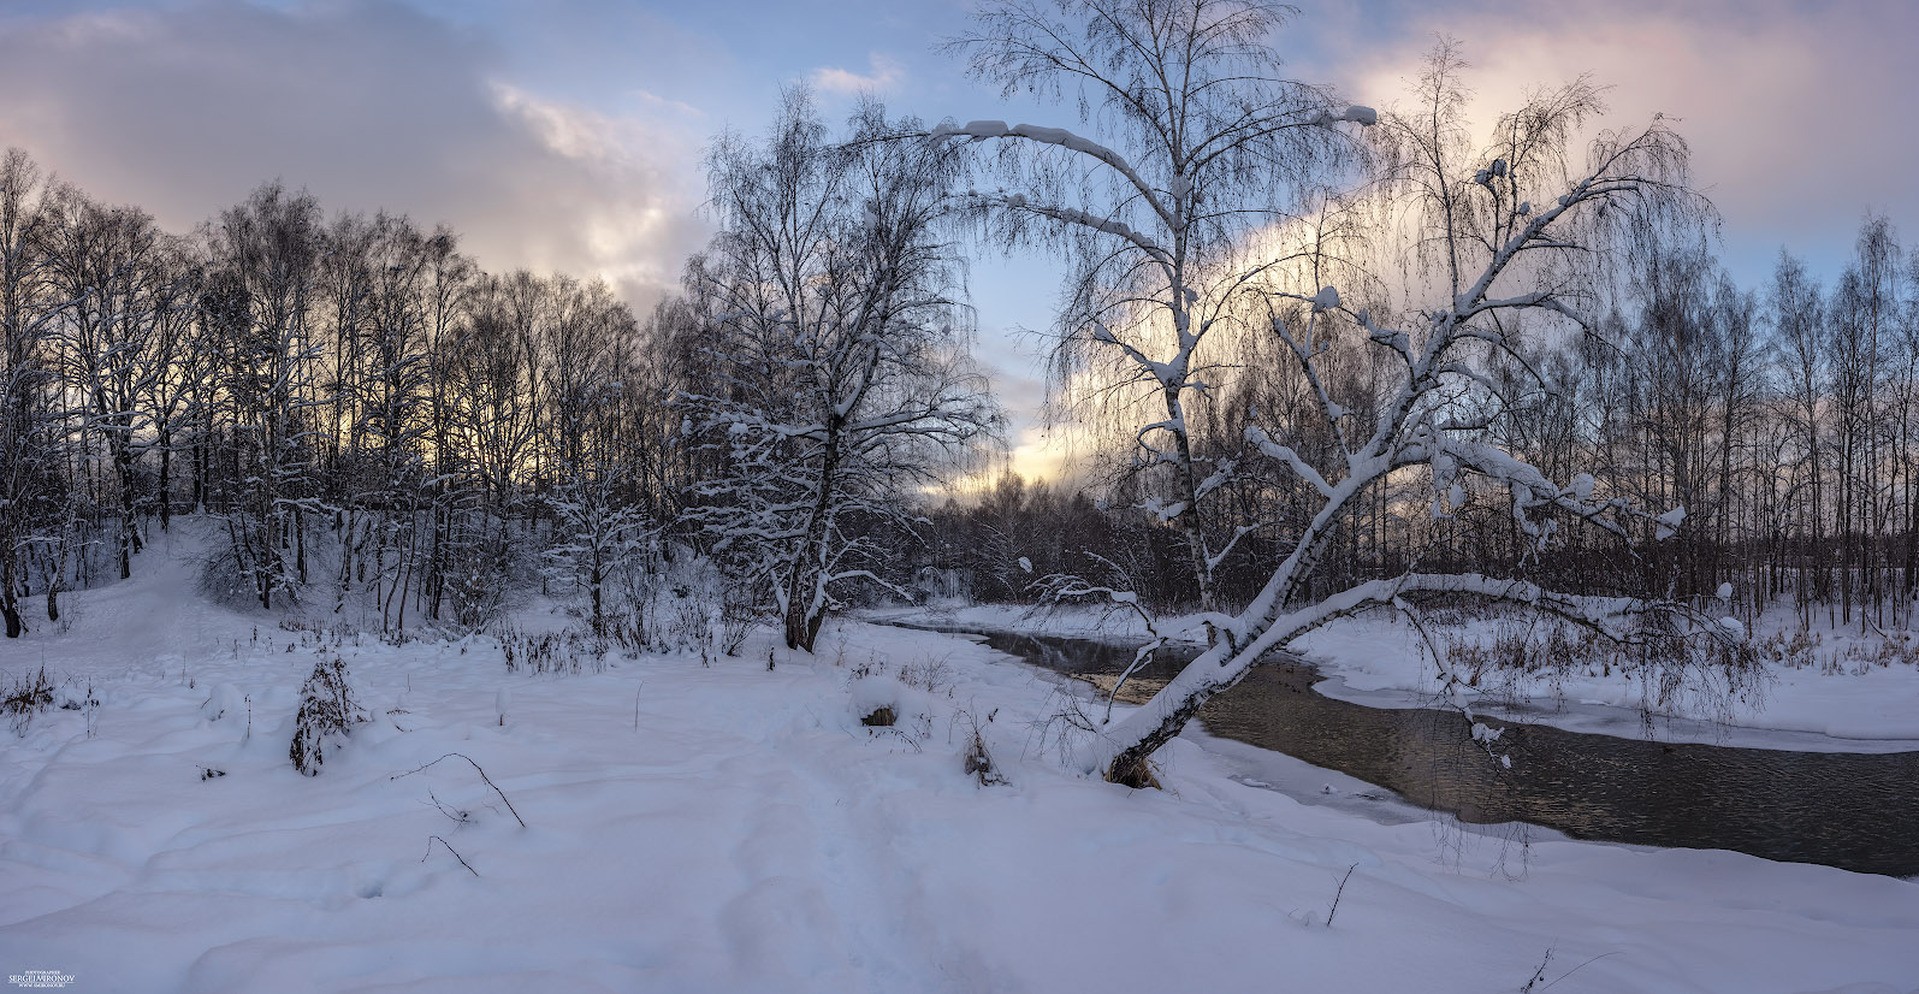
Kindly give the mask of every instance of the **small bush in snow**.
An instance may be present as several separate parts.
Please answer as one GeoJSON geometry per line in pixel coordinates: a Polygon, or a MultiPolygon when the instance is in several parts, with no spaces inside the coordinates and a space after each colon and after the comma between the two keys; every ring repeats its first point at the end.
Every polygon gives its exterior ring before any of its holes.
{"type": "Polygon", "coordinates": [[[527,633],[504,623],[497,630],[496,636],[500,643],[506,667],[509,672],[525,671],[535,675],[558,674],[578,675],[584,672],[600,673],[605,671],[611,645],[606,637],[575,629],[544,633],[527,633]]]}
{"type": "MultiPolygon", "coordinates": [[[[968,713],[971,726],[971,738],[964,756],[965,772],[976,779],[981,786],[1005,785],[1008,781],[1000,771],[992,758],[984,740],[982,728],[978,720],[968,713]]],[[[986,722],[991,723],[998,714],[997,710],[987,715],[986,722]]]]}
{"type": "Polygon", "coordinates": [[[936,660],[925,660],[920,662],[907,664],[900,669],[899,681],[908,686],[923,690],[930,694],[939,694],[942,688],[949,689],[954,679],[947,659],[943,658],[936,660]]]}
{"type": "Polygon", "coordinates": [[[728,584],[723,591],[720,613],[721,625],[719,647],[724,654],[731,657],[739,656],[742,645],[760,620],[761,612],[750,598],[748,591],[738,584],[728,584]]]}
{"type": "Polygon", "coordinates": [[[33,676],[23,674],[13,679],[0,697],[0,711],[10,716],[12,727],[16,734],[23,734],[32,721],[33,715],[52,706],[54,688],[43,665],[33,676]]]}
{"type": "Polygon", "coordinates": [[[317,776],[324,761],[324,751],[329,738],[350,734],[352,726],[366,721],[367,717],[355,700],[348,684],[346,668],[341,658],[317,662],[301,688],[301,698],[289,755],[294,767],[306,776],[317,776]]]}

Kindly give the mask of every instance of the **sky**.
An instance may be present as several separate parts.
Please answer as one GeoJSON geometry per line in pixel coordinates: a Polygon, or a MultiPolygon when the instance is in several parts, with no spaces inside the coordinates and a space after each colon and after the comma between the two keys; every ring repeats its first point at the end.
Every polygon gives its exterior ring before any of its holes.
{"type": "MultiPolygon", "coordinates": [[[[707,240],[701,152],[723,128],[754,134],[767,124],[782,86],[807,81],[830,116],[847,111],[862,90],[925,120],[993,118],[1072,126],[1072,108],[1003,105],[996,90],[970,81],[940,43],[967,28],[967,3],[936,0],[804,0],[704,3],[586,0],[0,0],[0,146],[17,146],[101,200],[144,206],[169,230],[186,231],[270,179],[313,192],[328,210],[388,210],[452,227],[484,268],[554,270],[604,278],[642,313],[675,285],[683,259],[707,240]]],[[[1298,0],[1301,10],[1275,45],[1300,79],[1332,85],[1354,102],[1390,107],[1437,35],[1462,41],[1478,103],[1492,114],[1530,90],[1588,72],[1611,87],[1612,122],[1625,127],[1664,112],[1691,143],[1695,177],[1722,215],[1720,255],[1743,285],[1758,286],[1787,246],[1829,282],[1844,264],[1863,216],[1876,210],[1919,244],[1919,59],[1919,3],[1902,0],[1298,0]]],[[[1040,475],[1057,455],[1033,415],[1043,395],[1041,341],[1018,330],[1047,328],[1061,273],[1042,258],[998,259],[983,249],[971,268],[982,355],[1013,418],[1013,468],[1040,475]]]]}

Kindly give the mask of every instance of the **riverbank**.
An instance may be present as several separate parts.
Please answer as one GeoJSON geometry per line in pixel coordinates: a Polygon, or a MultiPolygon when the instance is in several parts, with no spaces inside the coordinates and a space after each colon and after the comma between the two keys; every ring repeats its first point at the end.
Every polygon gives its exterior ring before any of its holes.
{"type": "MultiPolygon", "coordinates": [[[[494,638],[388,644],[368,635],[280,627],[275,617],[212,606],[197,595],[190,555],[158,566],[175,540],[159,537],[129,582],[69,595],[73,627],[0,645],[0,676],[47,669],[59,700],[0,741],[0,966],[72,975],[72,991],[872,991],[1479,991],[1520,989],[1536,974],[1557,993],[1809,991],[1891,994],[1911,987],[1919,883],[1714,851],[1644,850],[1538,836],[1528,843],[1293,799],[1196,734],[1162,752],[1163,791],[1133,791],[1072,773],[1062,713],[1085,692],[965,639],[848,622],[828,631],[816,656],[784,651],[763,629],[739,658],[651,655],[584,660],[579,672],[510,672],[494,638]],[[287,751],[300,685],[317,661],[341,659],[368,717],[310,779],[292,770],[287,751]],[[966,767],[976,737],[1003,783],[985,787],[966,767]],[[896,711],[892,727],[863,724],[880,702],[896,711]]],[[[570,621],[535,602],[514,619],[522,631],[549,631],[570,621]]]]}
{"type": "MultiPolygon", "coordinates": [[[[1862,636],[1850,629],[1813,631],[1814,644],[1787,659],[1762,658],[1751,679],[1738,689],[1713,681],[1666,699],[1631,673],[1568,668],[1530,674],[1489,671],[1482,675],[1475,706],[1495,716],[1597,734],[1804,751],[1901,752],[1919,750],[1919,666],[1885,650],[1886,636],[1862,636]]],[[[1317,689],[1331,696],[1375,707],[1421,707],[1433,704],[1438,670],[1417,635],[1394,612],[1382,610],[1364,616],[1339,619],[1299,640],[1295,648],[1327,678],[1317,689]]],[[[1019,632],[1122,642],[1144,639],[1144,625],[1130,612],[1081,609],[1038,611],[1012,604],[877,610],[864,615],[873,620],[954,629],[1019,632]]],[[[1491,642],[1504,625],[1519,629],[1525,621],[1490,618],[1457,627],[1463,637],[1491,642]]],[[[1763,645],[1782,642],[1791,619],[1783,614],[1764,618],[1752,637],[1763,645]]],[[[1162,627],[1196,642],[1203,638],[1188,619],[1169,619],[1162,627]]]]}

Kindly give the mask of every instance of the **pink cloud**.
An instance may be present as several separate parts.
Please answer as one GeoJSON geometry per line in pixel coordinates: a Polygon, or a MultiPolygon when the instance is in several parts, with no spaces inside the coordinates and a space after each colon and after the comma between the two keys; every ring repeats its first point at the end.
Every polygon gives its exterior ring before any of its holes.
{"type": "Polygon", "coordinates": [[[1919,232],[1919,135],[1912,127],[1919,75],[1910,40],[1919,36],[1919,5],[1900,2],[1815,5],[1782,0],[1675,2],[1628,0],[1599,6],[1500,2],[1422,8],[1395,28],[1393,40],[1341,68],[1339,83],[1356,99],[1386,103],[1401,93],[1436,33],[1462,40],[1482,126],[1534,86],[1563,82],[1585,71],[1611,87],[1609,126],[1641,124],[1657,112],[1673,117],[1692,148],[1695,179],[1724,214],[1729,252],[1768,260],[1781,244],[1812,255],[1843,252],[1866,209],[1884,211],[1909,232],[1919,232]]]}

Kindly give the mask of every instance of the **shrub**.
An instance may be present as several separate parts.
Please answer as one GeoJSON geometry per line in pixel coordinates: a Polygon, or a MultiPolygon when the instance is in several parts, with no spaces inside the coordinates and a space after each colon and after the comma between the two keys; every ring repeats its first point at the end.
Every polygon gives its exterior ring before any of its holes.
{"type": "Polygon", "coordinates": [[[366,722],[368,717],[355,700],[347,680],[347,672],[343,659],[336,658],[318,661],[301,688],[301,699],[289,754],[294,767],[307,777],[319,775],[328,739],[349,735],[353,725],[366,722]]]}
{"type": "Polygon", "coordinates": [[[50,707],[53,702],[53,686],[43,665],[33,676],[23,674],[13,679],[0,697],[0,712],[9,715],[14,732],[23,734],[32,721],[33,715],[50,707]]]}

